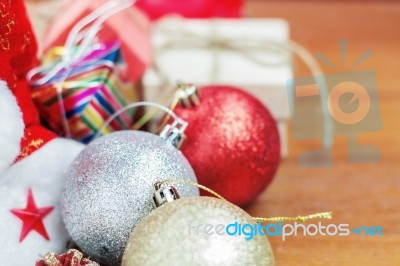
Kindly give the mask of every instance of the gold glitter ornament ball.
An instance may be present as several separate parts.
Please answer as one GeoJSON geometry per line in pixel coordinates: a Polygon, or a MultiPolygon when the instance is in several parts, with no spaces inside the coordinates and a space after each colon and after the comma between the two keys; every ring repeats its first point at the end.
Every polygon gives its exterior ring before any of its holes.
{"type": "MultiPolygon", "coordinates": [[[[196,182],[195,174],[189,163],[179,150],[157,135],[141,131],[122,131],[112,133],[96,140],[87,146],[78,156],[72,164],[66,177],[61,199],[62,216],[67,229],[71,237],[82,250],[101,265],[120,265],[126,243],[134,227],[147,215],[153,210],[152,196],[153,196],[153,183],[170,177],[196,182]]],[[[197,188],[177,185],[182,196],[198,196],[199,192],[197,188]]]]}
{"type": "MultiPolygon", "coordinates": [[[[152,266],[156,265],[193,266],[271,266],[275,265],[272,251],[268,240],[266,236],[257,235],[250,239],[243,234],[239,236],[237,231],[235,235],[228,235],[225,230],[229,224],[241,225],[248,224],[254,225],[256,222],[244,211],[238,207],[226,201],[208,197],[191,197],[180,199],[163,205],[152,212],[134,229],[127,244],[122,261],[122,266],[152,266]]],[[[231,225],[230,233],[234,233],[234,229],[231,225]]]]}

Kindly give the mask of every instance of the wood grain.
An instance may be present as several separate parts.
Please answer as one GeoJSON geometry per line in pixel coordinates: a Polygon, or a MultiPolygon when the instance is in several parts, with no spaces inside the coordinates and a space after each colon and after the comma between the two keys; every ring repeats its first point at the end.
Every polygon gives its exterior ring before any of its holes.
{"type": "MultiPolygon", "coordinates": [[[[348,40],[347,62],[354,62],[366,49],[371,49],[374,55],[360,65],[360,69],[374,69],[377,75],[381,116],[383,126],[380,131],[360,134],[360,141],[377,147],[381,152],[381,160],[377,163],[349,163],[346,158],[347,150],[347,140],[345,136],[335,138],[333,167],[328,169],[306,169],[299,166],[298,159],[301,152],[320,147],[320,141],[299,141],[289,140],[290,156],[283,161],[272,185],[247,210],[254,216],[268,216],[304,214],[332,210],[335,218],[327,223],[349,223],[352,227],[378,225],[384,228],[384,236],[375,237],[367,236],[329,237],[292,237],[285,241],[275,237],[270,237],[278,266],[303,265],[339,265],[343,266],[372,265],[392,266],[400,265],[400,170],[400,118],[400,4],[393,2],[357,2],[331,1],[323,3],[315,1],[252,1],[247,3],[247,13],[253,17],[277,17],[284,18],[290,23],[292,39],[304,45],[313,53],[321,52],[340,66],[340,53],[338,41],[343,38],[348,40]]],[[[306,67],[296,59],[295,77],[309,76],[306,67]]],[[[334,73],[339,70],[324,67],[324,73],[334,73]]]]}

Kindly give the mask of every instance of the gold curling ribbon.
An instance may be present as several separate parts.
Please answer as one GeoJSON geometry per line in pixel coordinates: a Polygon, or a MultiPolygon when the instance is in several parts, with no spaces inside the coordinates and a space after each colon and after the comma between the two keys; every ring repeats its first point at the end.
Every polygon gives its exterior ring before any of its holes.
{"type": "MultiPolygon", "coordinates": [[[[304,215],[299,215],[295,217],[285,217],[285,216],[265,218],[263,217],[252,217],[253,219],[258,221],[261,222],[287,222],[291,221],[300,222],[304,222],[315,219],[332,219],[332,212],[330,211],[328,212],[323,212],[302,216],[304,215]]],[[[218,198],[226,201],[226,199],[216,192],[209,188],[200,184],[188,180],[176,179],[166,179],[168,180],[163,180],[159,182],[164,184],[169,183],[177,183],[185,185],[189,185],[197,187],[203,190],[208,192],[218,198]]]]}
{"type": "Polygon", "coordinates": [[[319,212],[321,213],[317,213],[303,216],[301,215],[299,215],[295,217],[273,217],[269,218],[257,217],[253,217],[253,219],[254,219],[261,222],[287,222],[292,221],[305,222],[314,219],[332,219],[332,212],[319,212]]]}

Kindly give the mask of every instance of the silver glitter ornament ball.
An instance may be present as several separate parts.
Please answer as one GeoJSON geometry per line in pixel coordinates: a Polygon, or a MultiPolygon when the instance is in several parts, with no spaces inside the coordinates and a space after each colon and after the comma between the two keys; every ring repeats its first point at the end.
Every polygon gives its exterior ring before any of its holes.
{"type": "MultiPolygon", "coordinates": [[[[66,177],[61,200],[62,214],[66,227],[72,238],[81,249],[91,257],[102,265],[119,265],[128,239],[135,226],[147,215],[153,210],[152,198],[153,194],[153,184],[157,181],[174,178],[183,179],[197,182],[194,172],[186,159],[179,150],[158,136],[147,132],[137,131],[120,131],[105,136],[89,144],[74,161],[66,177]]],[[[199,195],[198,189],[192,186],[176,185],[182,197],[199,195]]]]}

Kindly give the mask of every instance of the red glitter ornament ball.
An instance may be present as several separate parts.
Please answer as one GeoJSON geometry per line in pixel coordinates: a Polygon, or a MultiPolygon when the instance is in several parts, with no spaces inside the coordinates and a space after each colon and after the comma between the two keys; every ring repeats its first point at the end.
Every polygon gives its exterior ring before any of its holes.
{"type": "Polygon", "coordinates": [[[188,122],[190,126],[185,130],[186,138],[181,149],[195,170],[199,183],[219,193],[229,201],[239,206],[244,206],[256,198],[272,180],[280,161],[280,142],[276,123],[267,109],[259,100],[240,89],[229,86],[208,86],[198,89],[200,102],[197,106],[187,107],[179,105],[174,110],[177,115],[188,122]]]}

